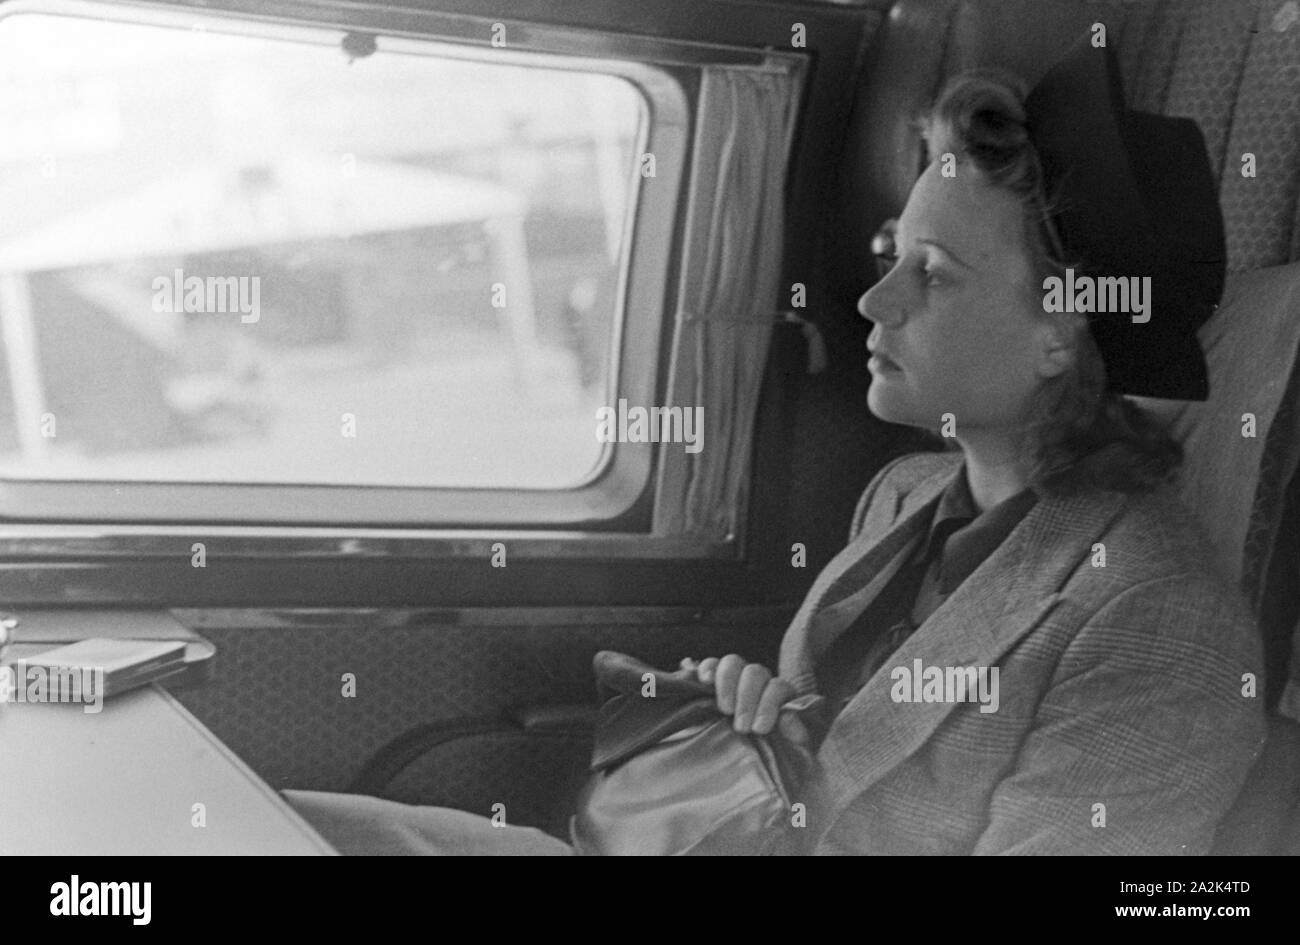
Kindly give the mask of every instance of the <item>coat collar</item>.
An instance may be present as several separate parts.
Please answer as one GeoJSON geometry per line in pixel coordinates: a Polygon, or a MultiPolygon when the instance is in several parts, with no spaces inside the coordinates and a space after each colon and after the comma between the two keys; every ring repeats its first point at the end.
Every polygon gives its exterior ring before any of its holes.
{"type": "MultiPolygon", "coordinates": [[[[868,682],[836,718],[819,751],[834,816],[855,797],[916,751],[956,706],[952,703],[893,703],[890,668],[920,659],[925,666],[992,666],[1061,600],[1060,589],[1122,510],[1127,497],[1117,492],[1091,491],[1074,497],[1042,497],[995,551],[940,606],[868,682]]],[[[908,493],[892,524],[878,540],[852,543],[832,564],[835,572],[806,618],[806,626],[790,628],[797,640],[786,655],[794,673],[810,672],[814,659],[845,629],[884,586],[922,538],[940,494],[961,470],[961,465],[926,478],[908,493]]]]}
{"type": "Polygon", "coordinates": [[[911,489],[900,507],[881,508],[889,496],[878,496],[861,536],[846,547],[828,564],[812,588],[782,641],[781,674],[802,691],[814,686],[814,662],[882,590],[923,539],[939,497],[960,468],[948,469],[921,480],[911,489]],[[889,525],[883,535],[872,539],[872,520],[889,525]]]}

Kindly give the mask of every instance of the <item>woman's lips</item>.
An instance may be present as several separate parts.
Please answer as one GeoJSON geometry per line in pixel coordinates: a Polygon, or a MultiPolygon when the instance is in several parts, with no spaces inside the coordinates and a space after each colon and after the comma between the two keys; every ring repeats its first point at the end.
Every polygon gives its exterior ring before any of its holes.
{"type": "Polygon", "coordinates": [[[868,369],[874,373],[887,373],[900,371],[902,369],[896,363],[879,353],[873,353],[868,362],[868,369]]]}

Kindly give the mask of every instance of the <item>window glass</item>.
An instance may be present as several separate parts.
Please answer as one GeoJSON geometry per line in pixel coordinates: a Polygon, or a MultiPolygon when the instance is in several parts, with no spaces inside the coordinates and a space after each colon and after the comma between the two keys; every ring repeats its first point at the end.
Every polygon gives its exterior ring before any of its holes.
{"type": "Polygon", "coordinates": [[[599,469],[605,447],[595,437],[597,406],[612,402],[618,286],[639,177],[636,150],[648,114],[634,85],[614,76],[521,65],[503,50],[452,53],[449,47],[335,34],[276,37],[17,13],[0,23],[0,402],[0,475],[11,478],[557,489],[579,485],[599,469]]]}

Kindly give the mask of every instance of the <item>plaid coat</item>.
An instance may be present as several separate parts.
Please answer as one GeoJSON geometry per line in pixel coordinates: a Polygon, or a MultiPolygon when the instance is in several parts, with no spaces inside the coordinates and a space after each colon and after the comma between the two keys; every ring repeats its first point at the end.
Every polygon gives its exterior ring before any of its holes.
{"type": "MultiPolygon", "coordinates": [[[[1009,536],[902,646],[835,719],[818,753],[822,771],[809,787],[809,829],[816,833],[818,853],[927,854],[1172,854],[1205,852],[1263,743],[1261,654],[1256,627],[1241,597],[1210,574],[1208,542],[1184,508],[1163,490],[1146,496],[1097,491],[1069,498],[1043,497],[1009,536]],[[981,712],[977,701],[896,701],[895,668],[911,669],[919,658],[923,667],[998,667],[998,710],[981,712]]],[[[962,467],[957,452],[906,455],[885,467],[868,486],[855,513],[849,544],[819,576],[783,639],[779,672],[803,693],[815,690],[814,662],[897,570],[926,529],[938,496],[962,467]]]]}

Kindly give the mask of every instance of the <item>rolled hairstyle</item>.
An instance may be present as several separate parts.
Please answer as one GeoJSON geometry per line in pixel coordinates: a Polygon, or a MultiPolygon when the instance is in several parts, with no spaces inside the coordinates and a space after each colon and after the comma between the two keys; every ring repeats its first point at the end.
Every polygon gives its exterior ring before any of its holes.
{"type": "MultiPolygon", "coordinates": [[[[1059,495],[1097,488],[1126,492],[1148,491],[1172,479],[1183,459],[1183,449],[1162,423],[1125,396],[1108,388],[1105,365],[1082,314],[1042,312],[1040,317],[1058,319],[1074,338],[1076,355],[1073,368],[1045,381],[1041,396],[1035,397],[1020,445],[1031,458],[1030,485],[1040,494],[1059,495]]],[[[947,152],[975,166],[989,184],[1014,194],[1023,208],[1028,251],[1040,282],[1079,264],[1069,257],[1052,222],[1052,195],[1046,193],[1043,170],[1026,124],[1023,83],[1014,75],[985,71],[962,74],[947,84],[919,127],[929,146],[930,160],[947,152]]]]}

